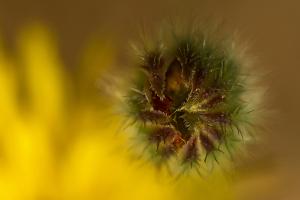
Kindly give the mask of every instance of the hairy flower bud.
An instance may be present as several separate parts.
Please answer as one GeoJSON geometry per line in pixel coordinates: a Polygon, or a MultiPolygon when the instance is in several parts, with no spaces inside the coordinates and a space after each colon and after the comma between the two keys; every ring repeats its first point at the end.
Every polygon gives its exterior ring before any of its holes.
{"type": "Polygon", "coordinates": [[[251,107],[251,99],[244,99],[249,90],[247,83],[248,77],[243,74],[244,60],[239,58],[238,52],[233,47],[233,43],[226,39],[216,39],[200,30],[193,29],[184,33],[173,31],[162,36],[156,46],[151,48],[143,47],[144,50],[140,52],[141,62],[138,64],[136,78],[127,94],[126,101],[129,115],[136,123],[132,126],[143,126],[137,130],[138,134],[146,138],[145,142],[152,153],[152,158],[157,158],[164,163],[174,158],[179,166],[187,164],[200,167],[212,156],[214,161],[219,162],[223,155],[230,153],[234,143],[239,143],[249,134],[251,127],[246,125],[252,124],[250,114],[255,108],[251,107]]]}

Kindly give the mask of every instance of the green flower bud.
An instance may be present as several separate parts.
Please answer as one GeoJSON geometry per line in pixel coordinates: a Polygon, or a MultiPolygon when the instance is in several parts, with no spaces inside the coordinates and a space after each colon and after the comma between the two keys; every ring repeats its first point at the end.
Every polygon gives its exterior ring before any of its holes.
{"type": "Polygon", "coordinates": [[[140,48],[139,55],[140,61],[137,66],[136,80],[132,82],[131,87],[126,96],[127,114],[135,122],[132,126],[136,129],[137,137],[141,138],[139,145],[144,145],[151,159],[156,160],[159,166],[168,165],[174,169],[180,168],[184,169],[189,166],[199,169],[206,166],[208,162],[222,164],[223,158],[228,158],[237,151],[235,147],[248,141],[249,136],[255,126],[255,121],[252,116],[256,109],[249,94],[254,91],[249,84],[252,75],[246,75],[245,69],[248,62],[240,56],[241,52],[236,49],[233,40],[218,38],[213,34],[206,34],[201,28],[192,30],[178,31],[166,31],[160,35],[159,39],[151,45],[145,45],[140,48]]]}

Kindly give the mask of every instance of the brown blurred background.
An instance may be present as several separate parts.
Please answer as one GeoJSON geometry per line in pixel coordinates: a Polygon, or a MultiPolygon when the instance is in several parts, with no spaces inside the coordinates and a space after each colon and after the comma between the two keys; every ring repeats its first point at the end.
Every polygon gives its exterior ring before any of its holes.
{"type": "Polygon", "coordinates": [[[0,29],[5,39],[5,43],[8,48],[13,50],[15,36],[23,25],[37,20],[49,26],[55,32],[59,42],[62,58],[68,67],[76,67],[78,60],[74,59],[80,54],[84,44],[90,36],[97,34],[115,41],[120,50],[121,57],[125,55],[123,51],[127,49],[128,41],[134,39],[140,25],[156,24],[167,18],[177,17],[182,18],[210,18],[225,22],[227,27],[238,30],[244,39],[250,41],[251,47],[251,54],[257,56],[259,67],[268,72],[263,81],[269,86],[267,97],[268,105],[273,111],[267,125],[267,132],[259,146],[255,148],[248,163],[244,164],[243,168],[249,175],[241,178],[245,185],[240,189],[247,192],[246,199],[300,199],[300,131],[299,127],[300,97],[299,75],[300,71],[300,5],[299,1],[253,0],[249,1],[233,0],[220,1],[212,0],[168,0],[164,1],[154,0],[150,1],[132,0],[115,1],[103,0],[70,1],[66,0],[0,0],[0,29]],[[260,165],[258,172],[252,165],[260,165]]]}

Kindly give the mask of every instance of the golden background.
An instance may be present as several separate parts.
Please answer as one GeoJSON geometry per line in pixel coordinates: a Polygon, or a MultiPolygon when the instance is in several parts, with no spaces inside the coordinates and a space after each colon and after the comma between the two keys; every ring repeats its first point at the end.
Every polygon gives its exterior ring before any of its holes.
{"type": "MultiPolygon", "coordinates": [[[[128,55],[127,50],[128,42],[135,39],[140,25],[157,24],[168,18],[182,18],[215,19],[223,22],[228,29],[240,32],[241,38],[245,39],[250,45],[250,53],[256,57],[258,68],[267,73],[263,77],[263,82],[268,88],[266,99],[268,107],[271,111],[266,126],[266,134],[262,136],[262,140],[259,145],[255,146],[252,151],[249,160],[242,164],[241,170],[246,172],[240,178],[241,184],[236,186],[241,199],[282,199],[291,200],[300,198],[300,144],[299,114],[300,110],[299,71],[300,63],[300,21],[299,2],[288,0],[284,1],[264,0],[241,1],[235,0],[213,1],[189,0],[184,1],[174,0],[161,1],[155,0],[151,1],[131,0],[118,1],[90,0],[85,1],[49,0],[42,1],[36,0],[0,0],[0,30],[5,47],[8,52],[15,52],[16,39],[24,26],[33,22],[38,22],[50,28],[56,37],[61,61],[67,68],[70,74],[74,72],[78,64],[80,55],[88,40],[93,36],[98,35],[106,40],[112,41],[117,52],[117,61],[113,65],[122,65],[123,58],[128,55]]],[[[200,195],[194,199],[206,199],[200,195]]],[[[143,194],[147,195],[146,188],[143,194]]]]}

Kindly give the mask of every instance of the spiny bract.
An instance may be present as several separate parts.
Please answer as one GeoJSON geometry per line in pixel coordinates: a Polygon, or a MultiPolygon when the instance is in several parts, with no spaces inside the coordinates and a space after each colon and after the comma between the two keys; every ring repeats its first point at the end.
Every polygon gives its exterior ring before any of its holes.
{"type": "Polygon", "coordinates": [[[231,155],[235,145],[243,142],[249,133],[249,128],[245,124],[251,124],[248,119],[252,109],[248,105],[250,100],[243,97],[247,91],[246,76],[241,72],[244,64],[238,57],[233,48],[233,43],[226,39],[211,38],[201,30],[196,30],[183,33],[177,33],[173,31],[164,35],[151,45],[144,45],[139,52],[140,60],[135,80],[126,96],[127,111],[130,117],[135,123],[137,136],[143,140],[148,154],[160,164],[167,163],[173,160],[177,166],[193,166],[200,167],[207,164],[208,160],[217,163],[222,162],[222,155],[231,155]]]}

